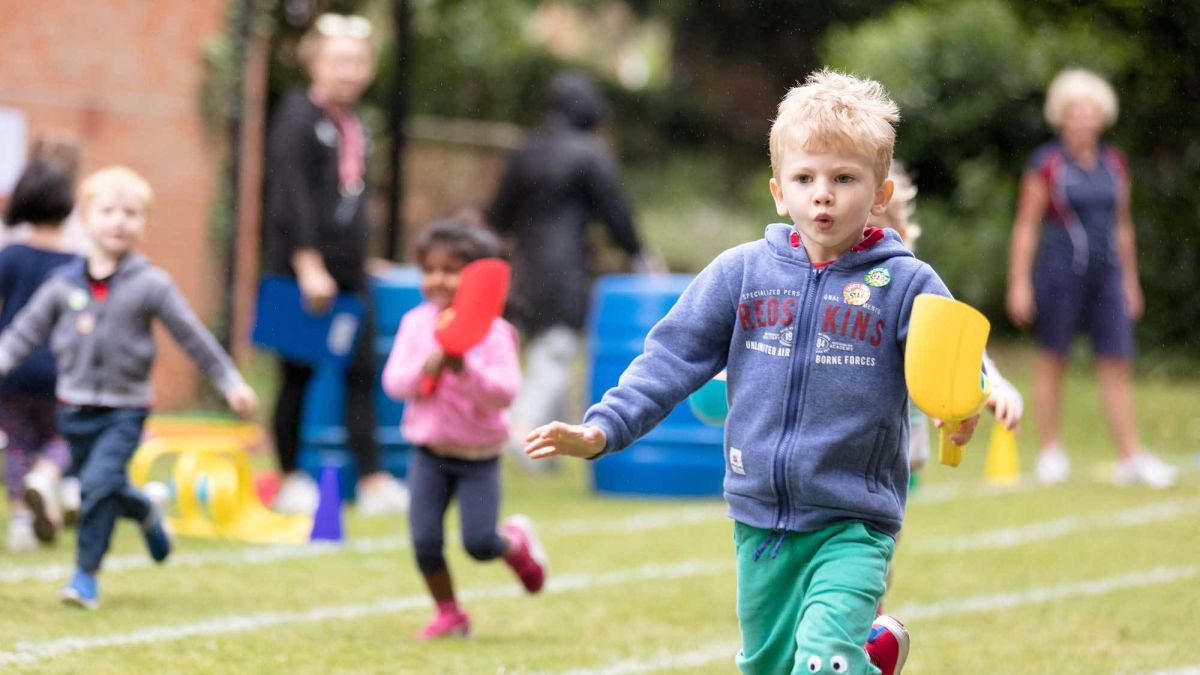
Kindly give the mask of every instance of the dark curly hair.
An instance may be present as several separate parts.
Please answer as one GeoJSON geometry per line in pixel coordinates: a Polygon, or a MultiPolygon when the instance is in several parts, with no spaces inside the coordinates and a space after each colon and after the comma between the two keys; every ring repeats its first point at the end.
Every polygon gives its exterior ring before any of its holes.
{"type": "Polygon", "coordinates": [[[70,214],[74,207],[74,170],[70,164],[54,158],[34,156],[30,161],[13,190],[3,219],[5,224],[10,227],[23,223],[60,225],[70,214]]]}
{"type": "Polygon", "coordinates": [[[415,249],[417,263],[421,263],[432,249],[443,249],[468,263],[485,258],[506,258],[505,246],[500,238],[488,227],[475,224],[465,218],[456,217],[433,222],[422,231],[417,241],[415,249]]]}

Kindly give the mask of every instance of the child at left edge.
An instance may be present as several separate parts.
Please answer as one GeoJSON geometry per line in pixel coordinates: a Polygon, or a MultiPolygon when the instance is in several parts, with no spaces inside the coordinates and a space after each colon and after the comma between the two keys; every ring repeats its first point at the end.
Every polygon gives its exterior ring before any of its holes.
{"type": "MultiPolygon", "coordinates": [[[[577,426],[555,421],[531,431],[525,451],[533,459],[557,455],[594,458],[624,449],[666,417],[673,407],[726,367],[729,407],[725,433],[725,497],[733,520],[737,576],[737,615],[743,641],[736,663],[743,673],[774,675],[781,673],[900,673],[907,651],[907,632],[896,622],[882,631],[901,643],[889,653],[868,652],[876,611],[903,518],[908,479],[908,400],[903,355],[913,301],[919,293],[951,294],[931,267],[913,257],[894,232],[867,227],[869,216],[882,214],[894,190],[888,177],[899,111],[878,83],[826,70],[813,75],[785,96],[771,130],[772,194],[778,213],[794,223],[768,225],[763,239],[727,250],[696,277],[670,311],[647,335],[644,351],[577,426]]],[[[969,418],[951,438],[960,445],[969,441],[979,418],[969,418]]]]}
{"type": "Polygon", "coordinates": [[[401,427],[405,437],[412,442],[407,477],[410,492],[409,523],[416,563],[436,606],[433,619],[415,635],[420,640],[471,634],[470,617],[458,602],[444,554],[444,518],[452,498],[458,496],[462,544],[470,556],[480,562],[503,558],[529,594],[541,591],[546,578],[546,555],[527,516],[513,515],[497,528],[501,492],[499,459],[510,432],[507,412],[518,392],[521,379],[515,328],[502,318],[495,318],[482,341],[462,356],[445,355],[434,336],[439,314],[452,305],[462,270],[470,261],[501,256],[503,244],[494,233],[461,217],[434,222],[421,234],[416,247],[424,301],[404,315],[382,375],[382,388],[391,398],[406,401],[401,427]],[[419,384],[424,375],[436,376],[438,384],[432,394],[422,395],[419,384]]]}
{"type": "Polygon", "coordinates": [[[76,570],[59,597],[67,604],[93,610],[99,606],[98,573],[119,516],[138,522],[151,558],[162,563],[171,551],[171,537],[166,528],[161,504],[153,502],[127,479],[127,464],[139,445],[144,423],[153,402],[149,376],[156,352],[151,320],[160,319],[174,338],[220,390],[231,409],[242,416],[253,415],[258,399],[218,343],[200,322],[165,271],[154,266],[135,250],[143,237],[153,191],[144,178],[126,167],[106,167],[89,176],[80,186],[78,202],[83,225],[90,241],[88,256],[51,274],[0,338],[0,378],[8,374],[39,346],[49,342],[59,371],[56,386],[58,427],[69,443],[73,467],[82,482],[82,499],[77,527],[76,570]]]}

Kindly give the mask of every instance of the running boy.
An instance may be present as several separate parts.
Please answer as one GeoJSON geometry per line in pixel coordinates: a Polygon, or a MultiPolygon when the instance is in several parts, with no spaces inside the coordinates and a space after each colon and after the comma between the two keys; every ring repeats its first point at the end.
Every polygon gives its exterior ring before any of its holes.
{"type": "MultiPolygon", "coordinates": [[[[878,83],[826,70],[812,75],[783,99],[769,137],[773,172],[769,186],[778,211],[795,225],[769,224],[763,239],[727,250],[699,274],[666,317],[647,336],[645,350],[577,427],[556,421],[530,432],[526,451],[533,459],[560,454],[592,459],[622,449],[653,428],[679,402],[723,368],[728,368],[725,495],[735,524],[738,612],[743,644],[736,661],[744,673],[880,673],[864,651],[904,512],[908,475],[907,391],[903,371],[904,346],[913,299],[920,293],[950,294],[932,268],[913,257],[895,233],[866,227],[869,216],[882,214],[893,192],[887,179],[899,111],[878,83]]],[[[908,636],[891,634],[901,641],[881,672],[900,672],[908,636]]],[[[977,417],[962,425],[954,440],[964,444],[974,432],[977,417]]]]}
{"type": "Polygon", "coordinates": [[[64,602],[93,610],[99,603],[97,576],[118,516],[139,522],[149,553],[156,562],[162,562],[170,553],[171,544],[160,508],[130,483],[125,468],[141,440],[143,424],[152,403],[150,372],[156,351],[150,321],[158,317],[176,340],[222,392],[229,406],[240,415],[250,416],[257,406],[257,397],[175,287],[170,277],[134,250],[142,238],[153,191],[143,178],[125,167],[109,167],[90,175],[80,187],[79,210],[91,244],[87,257],[54,272],[0,338],[0,377],[4,377],[40,345],[50,343],[58,368],[57,388],[59,429],[70,445],[73,468],[81,479],[83,500],[79,514],[75,574],[60,594],[64,602]]]}

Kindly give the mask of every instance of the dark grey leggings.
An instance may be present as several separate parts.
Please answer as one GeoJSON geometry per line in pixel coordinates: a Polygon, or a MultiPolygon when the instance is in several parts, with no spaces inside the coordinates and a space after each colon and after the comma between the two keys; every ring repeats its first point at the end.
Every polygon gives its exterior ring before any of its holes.
{"type": "Polygon", "coordinates": [[[448,458],[434,454],[419,445],[410,452],[407,479],[411,497],[409,523],[417,565],[422,573],[429,574],[443,570],[447,566],[443,555],[444,539],[444,517],[452,496],[458,495],[463,545],[468,554],[480,561],[492,560],[505,554],[506,542],[496,531],[500,500],[499,459],[472,461],[448,458]]]}

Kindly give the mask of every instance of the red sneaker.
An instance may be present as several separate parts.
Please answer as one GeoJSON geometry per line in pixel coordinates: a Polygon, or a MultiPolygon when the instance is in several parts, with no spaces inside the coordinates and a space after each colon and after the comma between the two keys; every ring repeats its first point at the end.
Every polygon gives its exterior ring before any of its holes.
{"type": "Polygon", "coordinates": [[[907,658],[910,641],[908,632],[900,621],[888,615],[880,615],[874,621],[865,648],[870,662],[880,669],[883,675],[900,675],[907,658]]]}
{"type": "Polygon", "coordinates": [[[511,542],[511,550],[503,559],[513,569],[525,588],[530,593],[538,593],[542,588],[545,582],[548,559],[529,518],[523,515],[514,515],[504,522],[501,529],[511,542]]]}
{"type": "Polygon", "coordinates": [[[446,637],[468,637],[470,633],[470,619],[467,613],[462,611],[438,611],[432,620],[414,636],[419,640],[429,640],[446,637]]]}

